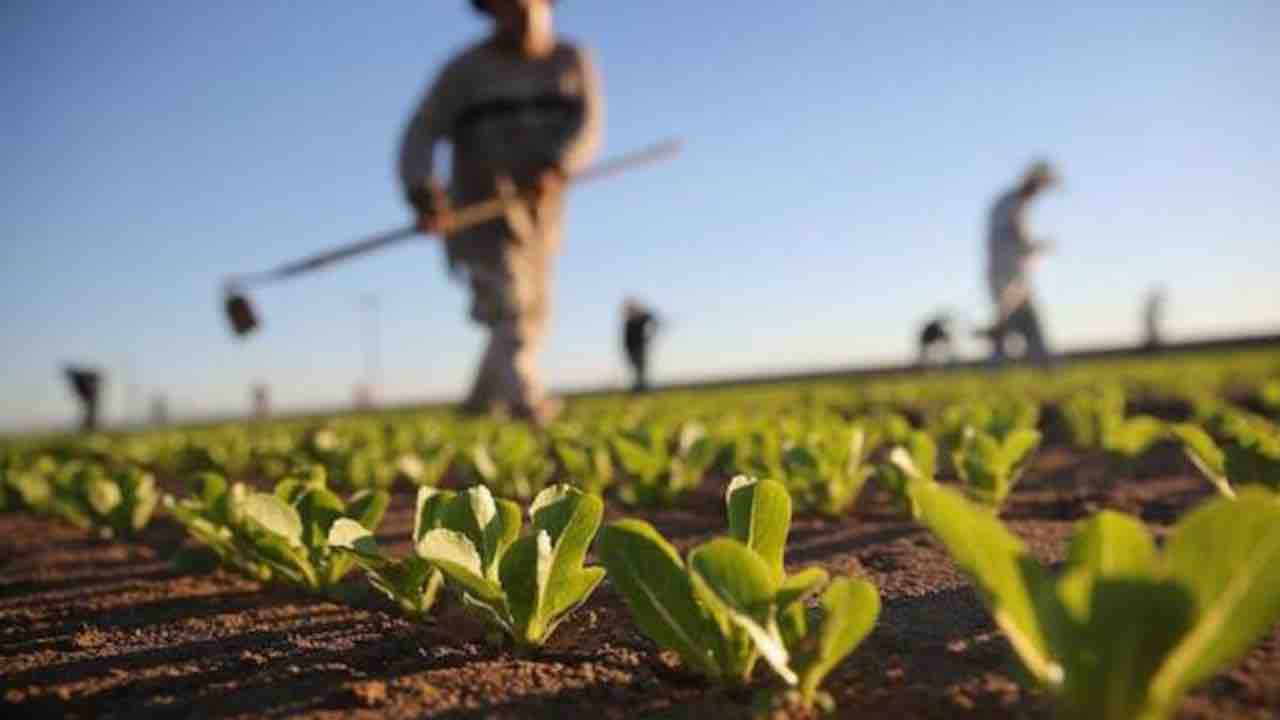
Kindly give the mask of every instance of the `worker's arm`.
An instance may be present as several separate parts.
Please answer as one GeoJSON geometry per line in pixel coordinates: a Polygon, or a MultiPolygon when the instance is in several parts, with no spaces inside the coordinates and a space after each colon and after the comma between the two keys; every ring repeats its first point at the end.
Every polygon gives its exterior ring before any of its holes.
{"type": "Polygon", "coordinates": [[[399,175],[406,198],[418,214],[420,228],[426,232],[436,231],[440,222],[439,212],[444,198],[442,185],[434,176],[434,154],[436,144],[446,138],[461,104],[460,92],[463,86],[457,79],[457,65],[451,64],[442,71],[425,94],[407,124],[403,134],[399,156],[399,175]]]}
{"type": "Polygon", "coordinates": [[[572,175],[585,169],[594,159],[600,148],[604,121],[604,110],[600,79],[589,52],[579,48],[576,52],[579,74],[582,82],[581,91],[583,110],[579,124],[562,150],[558,159],[558,168],[567,175],[572,175]]]}

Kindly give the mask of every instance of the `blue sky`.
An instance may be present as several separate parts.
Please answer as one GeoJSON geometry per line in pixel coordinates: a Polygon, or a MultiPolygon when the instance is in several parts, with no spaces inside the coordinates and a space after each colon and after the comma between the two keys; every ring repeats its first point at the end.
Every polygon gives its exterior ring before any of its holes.
{"type": "MultiPolygon", "coordinates": [[[[1279,143],[1280,6],[1272,0],[1225,3],[1066,3],[1054,9],[1002,3],[868,3],[828,0],[792,4],[654,1],[643,3],[563,1],[557,18],[561,30],[595,49],[608,98],[607,154],[615,154],[673,134],[687,141],[680,159],[575,193],[557,279],[554,327],[542,360],[550,383],[563,387],[616,382],[623,376],[616,329],[620,299],[629,293],[650,299],[671,321],[655,358],[661,379],[905,360],[920,318],[942,307],[978,322],[990,314],[983,283],[983,223],[988,204],[1038,154],[1056,160],[1066,184],[1034,207],[1032,226],[1059,246],[1035,281],[1050,339],[1058,348],[1132,339],[1145,291],[1161,283],[1169,290],[1168,329],[1176,338],[1280,327],[1279,143]]],[[[212,3],[185,0],[93,2],[6,2],[0,38],[3,157],[0,202],[0,427],[71,422],[76,411],[56,369],[68,360],[99,364],[111,373],[108,418],[139,418],[150,395],[163,392],[176,416],[247,411],[250,383],[267,381],[277,408],[344,405],[361,371],[359,299],[373,293],[381,304],[383,396],[400,401],[459,396],[468,382],[484,336],[465,320],[466,294],[444,277],[440,250],[428,241],[255,293],[265,330],[247,342],[232,341],[218,310],[220,280],[405,222],[392,162],[404,117],[441,62],[486,29],[462,0],[403,2],[212,3]]]]}

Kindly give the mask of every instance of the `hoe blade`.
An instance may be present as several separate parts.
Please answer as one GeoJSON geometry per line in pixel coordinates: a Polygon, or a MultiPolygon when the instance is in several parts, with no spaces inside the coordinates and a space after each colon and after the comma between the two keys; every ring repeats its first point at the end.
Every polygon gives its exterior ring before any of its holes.
{"type": "Polygon", "coordinates": [[[224,307],[225,312],[235,334],[240,337],[247,335],[258,327],[258,319],[248,298],[238,293],[232,292],[227,294],[224,307]]]}

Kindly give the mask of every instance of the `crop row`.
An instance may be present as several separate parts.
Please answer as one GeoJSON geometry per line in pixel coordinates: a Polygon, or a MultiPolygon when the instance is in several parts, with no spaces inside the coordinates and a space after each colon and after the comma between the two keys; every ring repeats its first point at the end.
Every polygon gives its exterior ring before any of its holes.
{"type": "Polygon", "coordinates": [[[9,444],[0,453],[0,501],[115,536],[140,532],[158,506],[220,563],[259,581],[282,583],[340,601],[343,578],[357,568],[410,619],[430,620],[439,601],[455,602],[486,625],[494,642],[531,654],[607,579],[629,609],[637,629],[712,683],[738,687],[751,681],[759,664],[775,679],[769,702],[830,707],[821,681],[867,637],[879,613],[878,591],[866,579],[831,577],[818,566],[789,573],[783,561],[793,512],[848,513],[869,480],[894,494],[904,511],[934,534],[968,575],[1032,680],[1056,699],[1066,716],[1167,718],[1186,692],[1244,653],[1280,616],[1280,429],[1262,413],[1275,411],[1274,380],[1244,372],[1250,411],[1222,400],[1223,383],[1177,383],[1184,414],[1174,421],[1131,411],[1140,382],[1069,383],[1050,395],[1026,393],[1007,379],[963,398],[938,389],[942,401],[870,405],[812,386],[745,401],[723,395],[704,405],[682,403],[679,396],[637,405],[591,407],[541,435],[518,425],[419,415],[338,419],[253,427],[235,426],[84,440],[34,439],[9,444]],[[1000,509],[1047,432],[1104,458],[1108,482],[1123,479],[1154,442],[1176,441],[1220,494],[1183,516],[1159,551],[1139,519],[1106,510],[1078,523],[1065,566],[1055,573],[1040,565],[999,519],[1000,509]],[[681,556],[656,528],[636,517],[601,526],[605,493],[632,508],[674,503],[715,473],[732,478],[724,498],[726,532],[681,556]],[[417,484],[411,552],[387,554],[374,539],[397,481],[417,484]],[[157,474],[177,492],[158,491],[157,474]],[[592,549],[602,566],[587,565],[592,549]]]}

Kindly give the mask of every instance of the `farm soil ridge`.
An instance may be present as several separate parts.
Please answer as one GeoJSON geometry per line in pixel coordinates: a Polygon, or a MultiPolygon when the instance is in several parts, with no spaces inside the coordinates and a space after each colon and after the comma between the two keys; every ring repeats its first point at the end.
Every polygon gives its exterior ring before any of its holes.
{"type": "MultiPolygon", "coordinates": [[[[0,514],[0,715],[15,717],[402,718],[406,717],[565,718],[713,718],[749,716],[755,692],[771,683],[762,663],[754,686],[733,692],[711,689],[637,632],[618,596],[606,584],[556,634],[544,652],[524,658],[485,644],[480,628],[442,602],[433,624],[408,623],[369,590],[357,570],[343,587],[352,598],[343,605],[257,584],[221,570],[207,574],[180,573],[169,560],[186,540],[179,526],[160,518],[135,542],[104,541],[72,528],[20,514],[0,514]]],[[[791,532],[786,559],[791,569],[812,564],[869,578],[880,590],[884,609],[872,634],[826,682],[842,717],[929,718],[1048,718],[1053,712],[1049,700],[1019,681],[1017,662],[967,582],[928,533],[896,512],[888,496],[869,486],[856,513],[839,521],[798,516],[791,532]]],[[[1101,459],[1055,445],[1044,450],[1005,508],[1004,519],[1043,562],[1061,561],[1073,522],[1106,507],[1140,515],[1159,537],[1183,512],[1212,492],[1170,446],[1144,456],[1132,477],[1107,486],[1097,481],[1101,459]]],[[[1239,662],[1191,695],[1180,712],[1182,718],[1280,718],[1280,631],[1278,626],[1239,662]]],[[[633,514],[651,521],[683,551],[725,530],[722,502],[725,478],[712,478],[676,509],[632,514],[610,503],[607,520],[633,514]]],[[[414,496],[404,489],[397,493],[378,538],[394,552],[408,552],[414,496]]]]}

